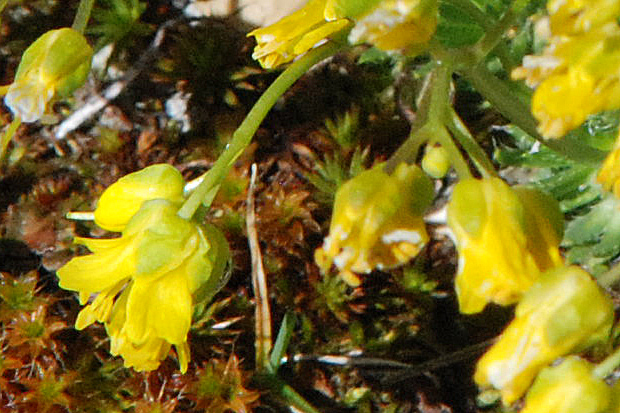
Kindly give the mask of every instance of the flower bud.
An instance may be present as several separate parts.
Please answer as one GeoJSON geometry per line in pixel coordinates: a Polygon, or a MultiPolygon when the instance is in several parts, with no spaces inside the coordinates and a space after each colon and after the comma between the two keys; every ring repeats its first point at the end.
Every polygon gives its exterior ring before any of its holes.
{"type": "Polygon", "coordinates": [[[426,148],[424,156],[421,163],[422,169],[430,176],[436,179],[441,179],[446,175],[450,167],[450,160],[448,152],[444,147],[432,145],[426,148]]]}
{"type": "Polygon", "coordinates": [[[376,268],[380,269],[389,268],[402,264],[416,256],[428,239],[422,215],[433,200],[433,188],[429,178],[415,165],[400,164],[391,176],[383,171],[383,165],[378,165],[364,172],[342,185],[337,192],[329,234],[325,239],[323,246],[316,251],[315,256],[318,265],[326,272],[333,262],[348,283],[354,286],[359,284],[359,279],[352,272],[367,273],[376,268]]]}
{"type": "Polygon", "coordinates": [[[563,219],[556,201],[538,190],[523,188],[511,188],[498,178],[480,179],[464,179],[455,186],[448,209],[448,222],[453,232],[459,257],[458,270],[455,282],[461,312],[468,314],[479,312],[490,302],[505,305],[514,304],[542,272],[563,264],[558,249],[562,234],[563,219]]]}
{"type": "Polygon", "coordinates": [[[93,52],[90,46],[82,34],[70,28],[62,28],[46,32],[27,48],[17,69],[14,81],[10,86],[4,99],[5,103],[15,115],[20,117],[23,122],[33,122],[39,120],[48,109],[50,102],[56,98],[69,96],[74,90],[83,85],[89,71],[93,52]]]}
{"type": "Polygon", "coordinates": [[[504,403],[511,404],[524,393],[540,370],[557,358],[572,352],[578,351],[608,339],[613,321],[614,312],[612,303],[589,274],[576,266],[558,268],[543,274],[524,295],[516,308],[515,318],[501,335],[498,340],[478,362],[474,378],[477,384],[484,386],[490,385],[501,391],[504,403]]]}

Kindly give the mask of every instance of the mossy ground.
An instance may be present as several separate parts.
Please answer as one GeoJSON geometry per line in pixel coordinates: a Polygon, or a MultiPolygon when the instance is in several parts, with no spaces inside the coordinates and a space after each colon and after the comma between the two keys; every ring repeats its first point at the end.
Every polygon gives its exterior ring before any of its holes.
{"type": "MultiPolygon", "coordinates": [[[[269,285],[274,335],[285,313],[292,313],[298,319],[287,355],[359,355],[358,365],[335,366],[313,361],[285,363],[278,375],[322,412],[476,412],[476,389],[471,379],[476,354],[418,373],[389,362],[416,364],[443,357],[496,335],[510,315],[495,307],[475,317],[458,316],[452,284],[456,259],[452,243],[431,226],[432,241],[415,261],[400,269],[366,275],[361,286],[352,290],[334,274],[321,275],[312,258],[328,228],[334,188],[358,169],[386,159],[407,136],[409,128],[407,98],[416,84],[388,59],[359,64],[366,48],[355,49],[318,65],[292,88],[270,114],[228,178],[207,218],[224,230],[232,248],[234,266],[231,279],[209,307],[210,318],[198,320],[190,332],[192,359],[188,373],[181,376],[171,355],[157,371],[145,374],[122,368],[122,360],[109,356],[105,329],[99,324],[77,332],[72,326],[80,307],[74,294],[59,289],[54,272],[74,255],[86,252],[71,243],[74,236],[105,236],[95,225],[65,219],[67,211],[92,211],[101,192],[121,176],[160,161],[174,165],[189,180],[208,170],[247,111],[277,74],[262,70],[251,58],[253,41],[244,36],[251,27],[235,17],[186,20],[173,1],[149,1],[138,24],[120,21],[106,33],[129,29],[117,42],[110,59],[71,100],[57,103],[54,110],[64,117],[84,106],[92,94],[99,93],[117,77],[139,68],[141,73],[104,109],[61,140],[55,138],[56,125],[23,124],[16,134],[0,178],[0,411],[37,412],[151,412],[288,411],[287,407],[255,378],[254,306],[245,223],[245,204],[251,163],[258,164],[257,228],[269,285]],[[173,21],[145,66],[139,64],[156,30],[173,21]],[[187,107],[174,117],[166,105],[174,95],[184,97],[187,107]]],[[[0,80],[10,83],[24,47],[46,30],[70,24],[77,1],[11,1],[0,26],[0,80]]],[[[475,116],[477,102],[461,95],[458,103],[475,130],[484,129],[485,116],[475,116]]],[[[1,119],[8,123],[12,114],[2,107],[1,119]]],[[[90,35],[93,45],[102,37],[101,30],[90,35]]],[[[443,189],[451,183],[449,177],[436,185],[443,189]]]]}

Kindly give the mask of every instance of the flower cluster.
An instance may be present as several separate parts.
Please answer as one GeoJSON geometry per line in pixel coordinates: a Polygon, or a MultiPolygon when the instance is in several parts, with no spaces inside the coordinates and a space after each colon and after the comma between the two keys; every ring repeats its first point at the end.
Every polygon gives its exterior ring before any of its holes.
{"type": "Polygon", "coordinates": [[[501,335],[499,339],[479,361],[474,378],[480,386],[492,386],[501,390],[503,401],[508,404],[522,396],[541,369],[547,366],[557,358],[606,340],[609,336],[613,321],[613,304],[589,274],[577,267],[562,267],[543,274],[524,295],[516,308],[515,318],[501,335]]]}
{"type": "Polygon", "coordinates": [[[122,356],[126,366],[140,371],[156,369],[162,359],[167,356],[172,345],[176,348],[181,370],[185,372],[188,366],[189,354],[187,335],[190,327],[194,303],[213,292],[226,265],[229,253],[225,238],[214,226],[199,224],[176,215],[183,199],[184,179],[173,166],[161,164],[149,167],[120,179],[104,192],[94,213],[95,223],[103,229],[122,232],[120,237],[109,239],[76,238],[76,242],[87,247],[93,254],[74,258],[58,270],[59,284],[64,289],[78,291],[81,304],[90,303],[79,312],[75,328],[82,329],[97,321],[104,323],[111,340],[111,354],[122,356]]]}
{"type": "Polygon", "coordinates": [[[8,86],[4,100],[15,116],[20,118],[24,122],[34,122],[45,118],[51,103],[57,98],[67,97],[76,89],[84,84],[90,68],[93,51],[83,35],[69,27],[46,32],[27,48],[23,55],[12,84],[8,86]]]}
{"type": "Polygon", "coordinates": [[[557,359],[609,340],[614,318],[614,304],[588,273],[577,267],[565,267],[559,251],[563,222],[557,201],[537,190],[519,186],[511,187],[498,178],[463,179],[455,186],[448,209],[448,222],[454,235],[459,257],[459,268],[455,282],[461,313],[473,313],[482,310],[489,301],[504,305],[517,303],[515,317],[496,342],[477,363],[474,379],[479,386],[499,389],[504,404],[510,404],[522,397],[535,380],[526,398],[526,412],[544,412],[548,406],[554,406],[553,411],[570,412],[584,411],[603,412],[611,402],[612,389],[599,377],[594,376],[588,363],[574,357],[555,367],[548,367],[557,359]],[[588,400],[586,409],[576,408],[584,404],[575,400],[588,400]]]}
{"type": "Polygon", "coordinates": [[[532,113],[540,121],[539,130],[544,137],[557,138],[562,136],[585,121],[588,115],[605,110],[618,109],[620,105],[620,30],[616,20],[620,15],[620,3],[612,0],[579,1],[551,0],[547,5],[549,16],[548,22],[550,33],[548,44],[541,56],[526,56],[521,67],[514,70],[512,74],[515,79],[525,79],[527,84],[536,88],[532,103],[532,113]]]}
{"type": "Polygon", "coordinates": [[[464,179],[455,186],[448,209],[448,222],[454,235],[459,257],[459,267],[455,282],[461,313],[475,313],[480,311],[490,302],[505,305],[516,303],[542,272],[563,264],[558,249],[562,234],[563,221],[557,201],[537,190],[523,187],[511,188],[499,178],[480,179],[464,179]]]}
{"type": "Polygon", "coordinates": [[[386,50],[413,49],[427,42],[434,33],[437,23],[437,0],[390,0],[386,1],[368,0],[310,0],[302,9],[269,26],[252,31],[248,36],[254,36],[258,44],[252,57],[260,62],[264,68],[273,68],[292,60],[355,24],[349,38],[350,42],[368,42],[386,50]]]}
{"type": "Polygon", "coordinates": [[[319,266],[325,271],[334,263],[346,282],[354,286],[360,283],[359,279],[354,273],[367,273],[377,268],[381,269],[394,267],[407,261],[416,256],[427,241],[428,237],[422,215],[433,200],[433,189],[430,179],[415,165],[407,165],[403,163],[390,175],[383,170],[383,163],[364,172],[342,185],[337,192],[329,234],[325,239],[323,246],[316,251],[315,258],[319,266]]]}

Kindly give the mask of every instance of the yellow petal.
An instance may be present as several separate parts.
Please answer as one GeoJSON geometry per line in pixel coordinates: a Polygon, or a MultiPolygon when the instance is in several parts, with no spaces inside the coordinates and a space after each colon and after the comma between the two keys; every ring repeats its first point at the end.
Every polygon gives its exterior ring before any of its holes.
{"type": "Polygon", "coordinates": [[[179,344],[185,341],[191,324],[192,306],[192,298],[188,288],[187,281],[183,271],[179,269],[168,274],[152,282],[140,282],[136,281],[133,285],[129,294],[127,306],[127,319],[125,325],[128,337],[134,344],[142,344],[151,333],[173,344],[179,344]]]}
{"type": "Polygon", "coordinates": [[[101,291],[111,287],[120,281],[131,277],[135,271],[135,267],[133,257],[135,249],[130,245],[124,245],[120,243],[114,247],[104,252],[74,258],[58,270],[59,284],[61,288],[89,294],[101,291]]]}
{"type": "Polygon", "coordinates": [[[137,172],[124,176],[105,190],[98,202],[95,212],[95,221],[100,227],[110,231],[122,231],[129,221],[136,213],[145,201],[156,199],[165,199],[171,202],[178,203],[183,201],[183,193],[185,182],[179,171],[171,165],[165,164],[156,164],[143,169],[137,172]]]}
{"type": "Polygon", "coordinates": [[[175,346],[180,367],[181,374],[185,374],[187,370],[190,357],[190,351],[189,346],[187,342],[182,342],[184,343],[175,346]]]}

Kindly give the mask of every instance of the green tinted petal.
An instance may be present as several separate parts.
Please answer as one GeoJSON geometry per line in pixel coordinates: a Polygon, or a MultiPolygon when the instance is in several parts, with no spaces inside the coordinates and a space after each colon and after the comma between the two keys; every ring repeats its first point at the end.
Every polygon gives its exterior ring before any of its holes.
{"type": "Polygon", "coordinates": [[[483,187],[480,180],[473,179],[465,179],[460,181],[455,185],[450,202],[447,209],[448,219],[448,224],[454,228],[461,228],[471,236],[475,237],[479,235],[487,218],[487,206],[483,187]]]}
{"type": "Polygon", "coordinates": [[[214,226],[209,224],[206,224],[201,227],[201,235],[204,240],[201,244],[200,250],[188,260],[185,266],[189,283],[190,292],[194,295],[195,302],[199,303],[212,298],[226,282],[230,274],[229,270],[231,257],[229,246],[227,241],[222,232],[214,226]]]}
{"type": "Polygon", "coordinates": [[[576,356],[570,356],[556,366],[548,367],[541,371],[528,392],[525,401],[525,407],[521,413],[545,413],[549,412],[562,413],[597,413],[608,412],[612,398],[612,388],[593,374],[593,365],[576,356]]]}
{"type": "Polygon", "coordinates": [[[179,266],[189,256],[194,253],[198,246],[200,240],[196,223],[180,218],[176,213],[179,207],[166,200],[158,199],[145,202],[128,224],[123,234],[141,234],[140,239],[137,243],[136,277],[141,278],[145,277],[151,279],[159,277],[163,273],[170,271],[179,266]]]}

